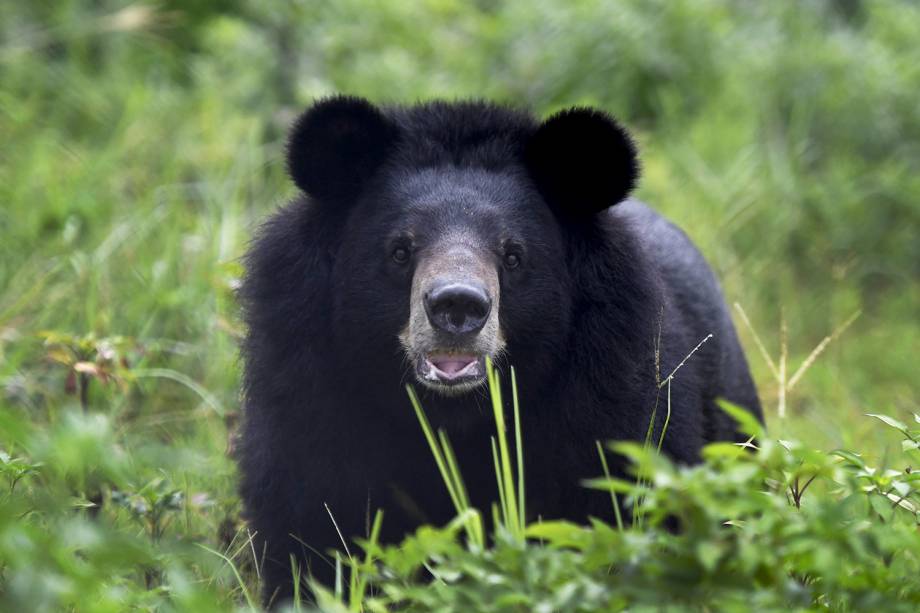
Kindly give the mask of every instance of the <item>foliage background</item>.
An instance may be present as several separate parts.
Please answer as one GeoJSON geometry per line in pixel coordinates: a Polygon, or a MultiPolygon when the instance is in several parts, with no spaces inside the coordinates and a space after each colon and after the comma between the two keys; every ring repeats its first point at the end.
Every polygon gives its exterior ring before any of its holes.
{"type": "MultiPolygon", "coordinates": [[[[7,492],[0,493],[0,606],[121,611],[125,606],[199,608],[246,602],[232,569],[208,548],[239,560],[244,544],[228,437],[238,417],[238,309],[233,297],[247,238],[259,220],[294,192],[283,171],[283,138],[288,123],[312,98],[343,91],[381,102],[406,102],[433,97],[483,97],[528,106],[542,115],[573,104],[599,105],[623,119],[640,140],[645,172],[638,195],[680,224],[703,250],[721,277],[728,301],[740,303],[775,360],[786,346],[792,371],[820,341],[856,312],[861,313],[789,393],[786,417],[777,419],[778,387],[747,329],[740,326],[767,410],[770,434],[818,448],[852,447],[883,463],[900,445],[863,414],[884,413],[907,420],[920,403],[915,359],[920,342],[920,103],[920,5],[906,1],[811,0],[796,3],[690,0],[460,2],[456,0],[262,3],[254,0],[64,1],[0,3],[0,451],[7,492]]],[[[238,562],[246,585],[255,571],[238,562]]]]}

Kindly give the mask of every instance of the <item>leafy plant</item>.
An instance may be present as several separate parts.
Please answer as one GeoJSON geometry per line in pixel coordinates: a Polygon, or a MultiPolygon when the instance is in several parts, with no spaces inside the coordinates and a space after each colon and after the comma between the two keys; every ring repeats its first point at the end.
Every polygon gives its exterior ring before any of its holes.
{"type": "MultiPolygon", "coordinates": [[[[867,467],[855,453],[839,451],[824,454],[794,442],[773,440],[741,409],[725,406],[759,444],[755,450],[727,443],[713,443],[704,449],[704,463],[692,467],[675,465],[650,446],[637,443],[612,443],[609,448],[629,458],[635,471],[632,479],[604,477],[590,481],[587,485],[616,494],[640,513],[644,521],[616,527],[595,518],[588,527],[559,521],[536,522],[524,527],[525,541],[518,538],[500,513],[491,548],[457,539],[468,525],[463,515],[443,529],[425,527],[399,545],[365,544],[377,564],[368,581],[379,593],[362,603],[367,610],[597,611],[636,610],[819,610],[862,610],[882,606],[890,610],[912,611],[920,604],[920,486],[911,470],[878,470],[867,467]]],[[[917,433],[896,420],[882,418],[911,442],[917,433]]],[[[907,454],[917,448],[906,444],[907,454]]]]}

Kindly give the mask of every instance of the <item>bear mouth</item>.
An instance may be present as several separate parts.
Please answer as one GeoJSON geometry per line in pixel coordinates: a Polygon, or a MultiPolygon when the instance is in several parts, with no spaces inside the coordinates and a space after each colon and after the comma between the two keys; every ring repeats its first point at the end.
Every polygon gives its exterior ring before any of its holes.
{"type": "Polygon", "coordinates": [[[416,362],[416,375],[421,382],[436,389],[450,389],[454,391],[461,391],[480,385],[485,379],[485,359],[483,355],[473,354],[442,352],[432,352],[419,356],[416,362]]]}

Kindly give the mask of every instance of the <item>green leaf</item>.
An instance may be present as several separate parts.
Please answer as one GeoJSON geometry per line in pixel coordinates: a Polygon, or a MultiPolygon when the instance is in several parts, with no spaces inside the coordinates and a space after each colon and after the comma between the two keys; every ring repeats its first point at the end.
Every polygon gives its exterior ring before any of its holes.
{"type": "Polygon", "coordinates": [[[869,502],[874,511],[882,518],[887,521],[892,512],[891,505],[885,496],[869,493],[869,502]]]}
{"type": "Polygon", "coordinates": [[[532,604],[532,600],[527,594],[516,592],[505,594],[496,599],[494,604],[496,608],[501,610],[518,608],[525,610],[532,604]]]}
{"type": "Polygon", "coordinates": [[[889,426],[907,435],[908,430],[907,426],[898,420],[889,416],[878,414],[871,414],[866,414],[866,415],[880,420],[889,426]]]}
{"type": "Polygon", "coordinates": [[[525,536],[544,540],[549,544],[556,547],[572,547],[579,548],[591,540],[591,534],[589,530],[583,527],[567,521],[548,521],[529,525],[525,531],[525,536]]]}
{"type": "Polygon", "coordinates": [[[829,455],[838,457],[844,460],[852,466],[860,468],[865,468],[865,463],[859,454],[846,450],[838,449],[831,452],[829,455]]]}
{"type": "Polygon", "coordinates": [[[765,433],[764,427],[751,412],[746,409],[721,398],[717,399],[718,406],[736,421],[741,432],[755,438],[762,438],[765,433]]]}
{"type": "Polygon", "coordinates": [[[722,556],[722,548],[720,544],[710,541],[703,541],[698,544],[696,548],[697,557],[704,569],[708,572],[712,572],[715,568],[722,556]]]}
{"type": "Polygon", "coordinates": [[[610,491],[618,493],[633,493],[637,488],[636,482],[615,478],[597,478],[582,480],[581,483],[584,487],[606,491],[610,491]]]}
{"type": "Polygon", "coordinates": [[[702,454],[705,459],[710,461],[723,458],[728,459],[735,459],[747,456],[748,452],[741,446],[735,443],[721,442],[707,444],[702,450],[702,454]]]}

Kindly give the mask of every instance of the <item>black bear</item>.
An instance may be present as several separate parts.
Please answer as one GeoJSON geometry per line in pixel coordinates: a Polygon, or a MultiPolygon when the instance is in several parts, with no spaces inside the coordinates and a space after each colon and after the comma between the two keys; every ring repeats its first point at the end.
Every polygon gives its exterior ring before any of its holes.
{"type": "MultiPolygon", "coordinates": [[[[712,336],[687,360],[673,381],[671,408],[663,449],[679,462],[693,463],[707,441],[738,439],[733,421],[714,404],[720,396],[761,415],[755,387],[716,279],[702,256],[679,229],[629,196],[639,172],[635,145],[623,128],[606,113],[588,108],[567,109],[541,122],[528,112],[483,102],[440,102],[381,108],[357,97],[335,97],[316,102],[294,124],[287,150],[288,170],[301,194],[267,220],[250,248],[241,296],[248,332],[243,346],[245,419],[240,443],[243,506],[263,559],[265,602],[279,602],[292,594],[292,562],[326,582],[334,571],[325,553],[341,543],[332,515],[346,540],[366,535],[368,519],[377,508],[384,508],[383,540],[396,541],[423,522],[445,523],[454,511],[408,399],[404,384],[415,384],[431,422],[447,429],[474,505],[486,510],[496,494],[489,435],[495,430],[484,386],[484,358],[489,355],[501,371],[514,364],[518,375],[529,510],[545,518],[584,519],[610,515],[609,498],[580,486],[579,480],[601,474],[595,440],[644,440],[661,393],[658,385],[702,340],[712,336]]],[[[660,433],[665,412],[658,409],[656,428],[660,433]]]]}

